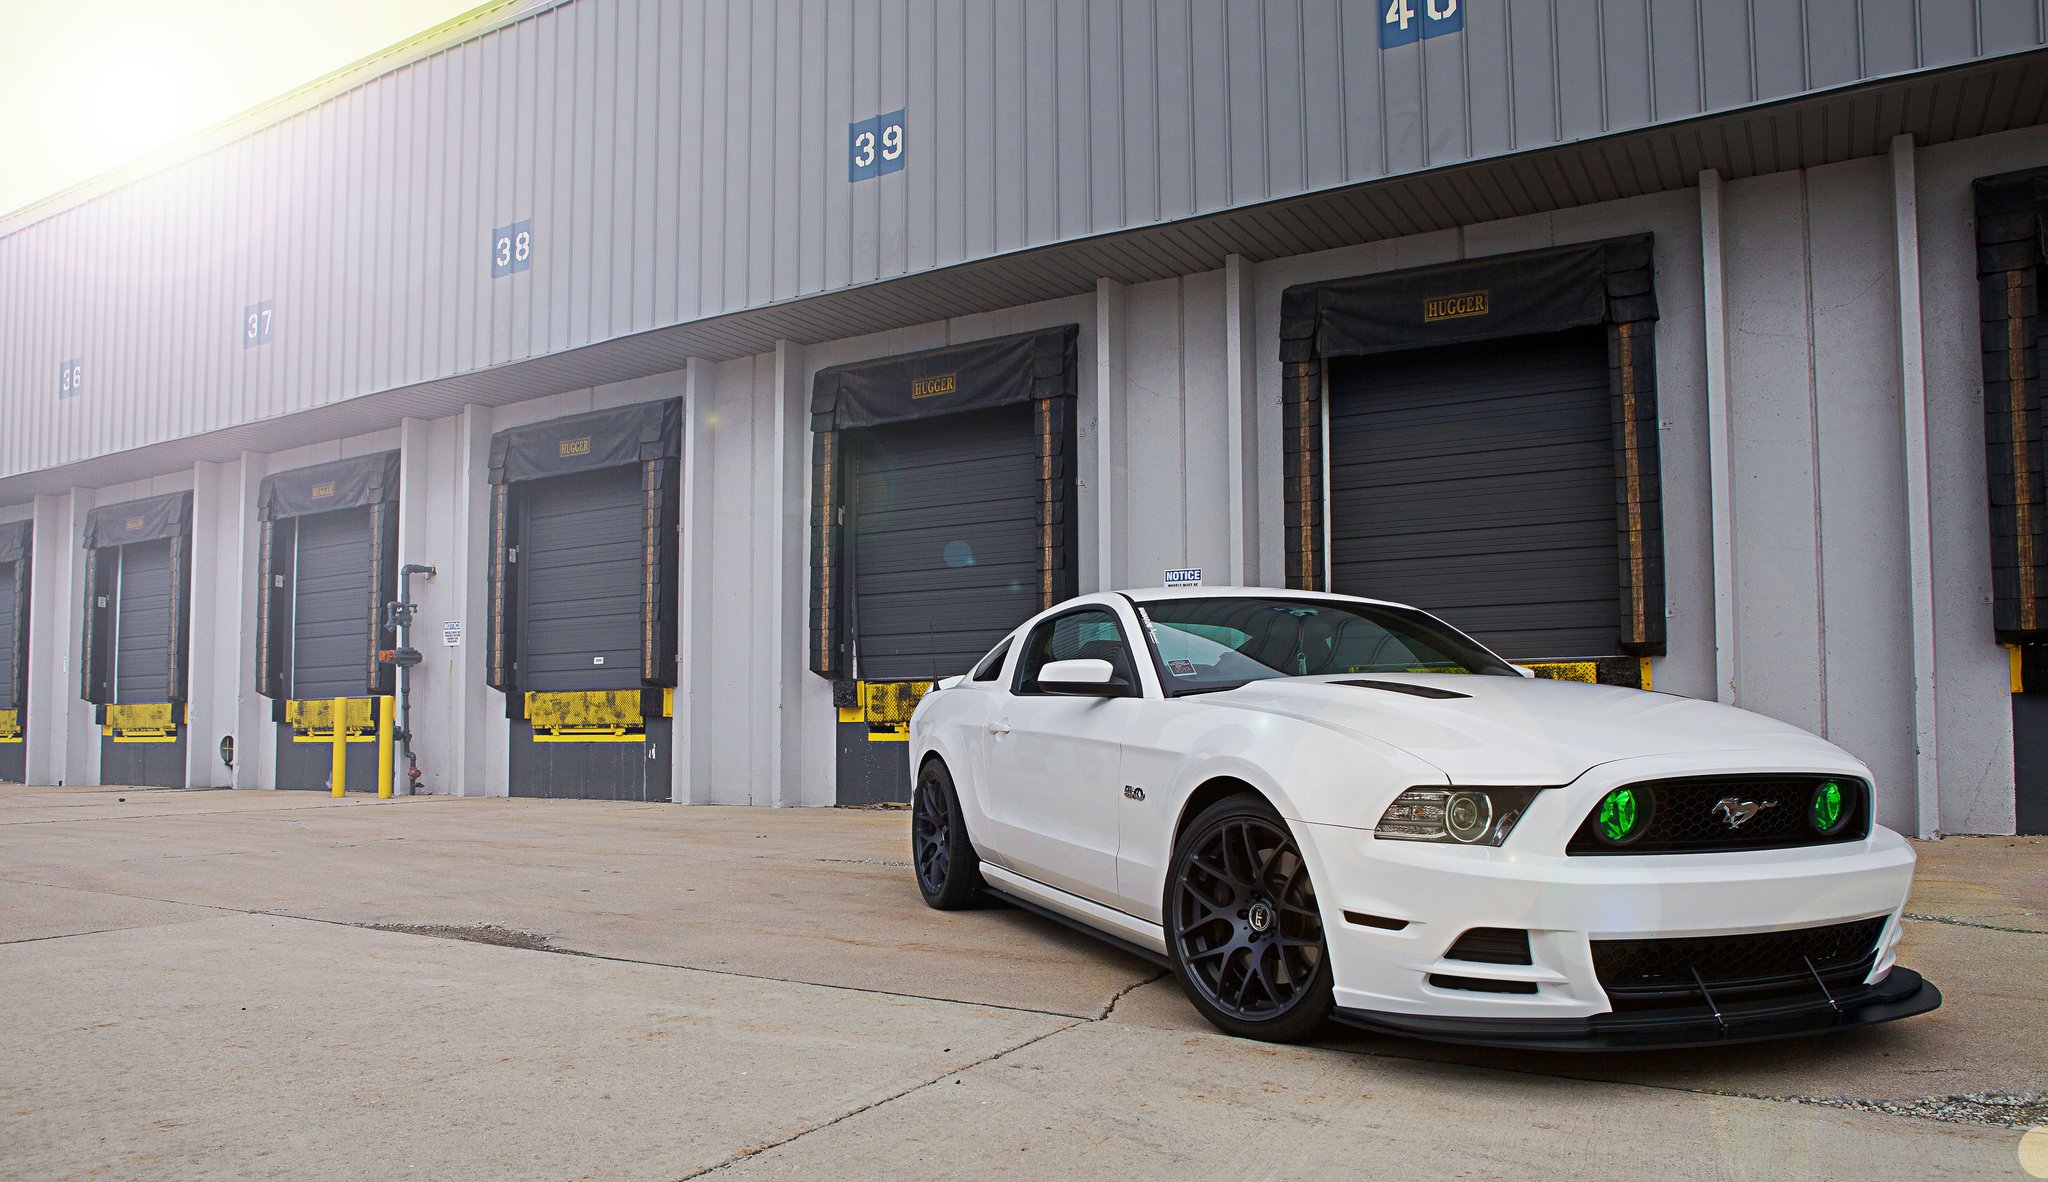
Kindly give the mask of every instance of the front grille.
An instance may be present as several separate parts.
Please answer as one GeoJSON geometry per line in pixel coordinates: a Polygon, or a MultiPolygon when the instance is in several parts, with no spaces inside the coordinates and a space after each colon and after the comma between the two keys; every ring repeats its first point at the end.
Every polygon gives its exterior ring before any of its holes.
{"type": "Polygon", "coordinates": [[[1822,985],[1835,996],[1856,989],[1870,971],[1887,918],[1881,917],[1813,928],[1732,936],[1591,941],[1595,972],[1615,1011],[1684,1007],[1727,1006],[1805,997],[1824,1004],[1822,985]]]}
{"type": "Polygon", "coordinates": [[[1606,840],[1600,825],[1601,802],[1596,802],[1566,846],[1569,855],[1624,855],[1759,850],[1859,841],[1868,836],[1870,827],[1870,788],[1863,780],[1847,777],[1788,775],[1784,776],[1708,776],[1649,781],[1628,785],[1643,816],[1640,832],[1623,843],[1606,840]],[[1842,788],[1844,811],[1839,829],[1831,834],[1819,833],[1810,817],[1815,790],[1830,780],[1842,788]]]}

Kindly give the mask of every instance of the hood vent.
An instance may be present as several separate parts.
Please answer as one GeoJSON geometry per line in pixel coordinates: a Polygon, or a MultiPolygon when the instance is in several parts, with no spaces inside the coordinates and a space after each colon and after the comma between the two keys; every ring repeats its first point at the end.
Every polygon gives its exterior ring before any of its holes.
{"type": "Polygon", "coordinates": [[[1346,680],[1333,683],[1338,684],[1405,694],[1430,699],[1465,699],[1472,696],[1465,693],[1429,686],[1371,680],[1346,680]]]}

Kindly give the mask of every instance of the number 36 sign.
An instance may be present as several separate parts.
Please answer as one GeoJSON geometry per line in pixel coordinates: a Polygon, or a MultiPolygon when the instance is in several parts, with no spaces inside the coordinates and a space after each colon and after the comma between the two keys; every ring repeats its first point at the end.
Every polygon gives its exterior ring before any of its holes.
{"type": "Polygon", "coordinates": [[[1376,0],[1384,5],[1380,27],[1380,45],[1383,50],[1463,30],[1464,23],[1463,0],[1376,0]]]}
{"type": "Polygon", "coordinates": [[[849,182],[859,182],[902,170],[904,166],[905,144],[905,110],[898,111],[853,123],[849,127],[849,182]]]}

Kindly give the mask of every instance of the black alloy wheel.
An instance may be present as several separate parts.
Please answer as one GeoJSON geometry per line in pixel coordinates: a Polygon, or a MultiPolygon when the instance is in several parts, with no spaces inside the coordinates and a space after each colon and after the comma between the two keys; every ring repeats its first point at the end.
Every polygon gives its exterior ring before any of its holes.
{"type": "Polygon", "coordinates": [[[1169,947],[1185,992],[1206,1019],[1230,1034],[1279,1042],[1296,1041],[1313,1033],[1326,1019],[1333,1004],[1331,975],[1321,917],[1307,867],[1284,821],[1262,797],[1242,795],[1219,802],[1198,816],[1177,844],[1168,881],[1166,916],[1169,947]]]}
{"type": "Polygon", "coordinates": [[[922,768],[915,787],[912,826],[913,863],[921,895],[928,906],[943,910],[962,909],[978,901],[984,885],[979,872],[979,860],[970,843],[950,773],[941,760],[931,759],[922,768]]]}

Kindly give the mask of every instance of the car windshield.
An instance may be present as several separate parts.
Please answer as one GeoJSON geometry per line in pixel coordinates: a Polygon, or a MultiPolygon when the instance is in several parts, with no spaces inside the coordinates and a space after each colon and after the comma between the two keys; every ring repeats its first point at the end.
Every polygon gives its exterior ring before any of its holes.
{"type": "Polygon", "coordinates": [[[1233,688],[1261,679],[1331,674],[1422,673],[1517,675],[1514,669],[1469,638],[1423,612],[1401,607],[1336,601],[1255,597],[1191,597],[1138,604],[1168,696],[1233,688]]]}

